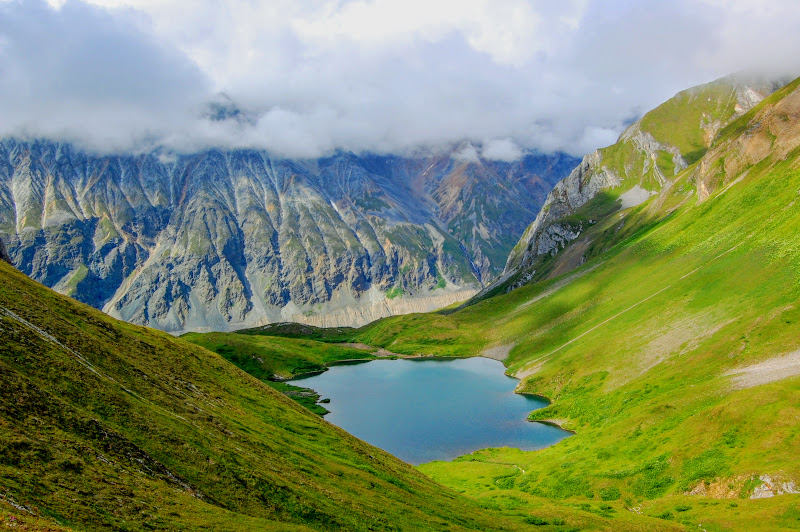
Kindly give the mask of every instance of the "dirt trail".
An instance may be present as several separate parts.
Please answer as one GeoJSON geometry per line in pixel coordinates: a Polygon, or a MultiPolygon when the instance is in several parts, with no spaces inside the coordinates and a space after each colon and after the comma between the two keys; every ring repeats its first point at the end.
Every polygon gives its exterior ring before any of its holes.
{"type": "Polygon", "coordinates": [[[732,383],[734,389],[745,389],[795,376],[800,375],[800,350],[798,350],[787,354],[771,358],[762,362],[741,368],[734,369],[725,373],[726,376],[733,376],[732,383]]]}

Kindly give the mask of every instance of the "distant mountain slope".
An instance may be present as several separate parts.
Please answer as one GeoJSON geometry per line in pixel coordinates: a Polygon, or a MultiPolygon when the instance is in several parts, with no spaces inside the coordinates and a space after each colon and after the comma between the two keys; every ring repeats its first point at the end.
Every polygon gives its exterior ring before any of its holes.
{"type": "Polygon", "coordinates": [[[728,77],[683,91],[647,114],[624,131],[616,144],[591,153],[565,178],[556,184],[533,223],[527,229],[509,256],[500,284],[507,289],[554,272],[562,273],[582,263],[589,248],[581,250],[574,247],[572,255],[561,257],[559,266],[551,258],[597,221],[618,209],[631,207],[671,187],[676,175],[703,156],[724,126],[748,111],[765,97],[786,84],[790,80],[770,81],[734,76],[728,77]]]}
{"type": "Polygon", "coordinates": [[[509,250],[542,203],[553,183],[568,173],[576,160],[565,155],[529,156],[517,162],[461,161],[449,155],[415,158],[342,155],[310,161],[277,160],[260,151],[210,151],[189,155],[91,156],[63,143],[0,141],[0,233],[15,264],[34,279],[125,320],[176,332],[186,330],[224,330],[276,321],[298,320],[325,325],[361,324],[392,313],[441,307],[467,296],[500,273],[509,250]]]}
{"type": "Polygon", "coordinates": [[[0,504],[3,526],[29,522],[38,530],[51,521],[76,530],[469,530],[514,529],[514,524],[435,484],[408,465],[330,425],[209,351],[159,332],[120,322],[38,284],[0,261],[0,504]]]}

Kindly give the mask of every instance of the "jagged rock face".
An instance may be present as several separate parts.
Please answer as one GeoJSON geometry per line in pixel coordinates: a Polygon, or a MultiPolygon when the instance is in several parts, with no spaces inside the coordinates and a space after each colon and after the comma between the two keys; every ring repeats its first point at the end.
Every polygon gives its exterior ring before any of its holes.
{"type": "Polygon", "coordinates": [[[207,152],[170,157],[155,153],[132,156],[91,156],[64,144],[7,140],[0,143],[0,229],[15,265],[32,278],[118,317],[174,332],[209,329],[221,330],[330,313],[343,316],[341,325],[360,324],[345,316],[372,316],[374,312],[358,312],[387,300],[384,295],[440,299],[442,294],[463,290],[467,295],[500,273],[506,255],[551,188],[576,162],[566,155],[530,156],[517,163],[461,163],[447,156],[413,158],[343,155],[312,161],[275,160],[262,152],[248,150],[207,152]]]}
{"type": "Polygon", "coordinates": [[[602,166],[602,157],[599,150],[583,158],[581,163],[564,179],[556,184],[533,223],[526,230],[519,242],[513,249],[508,259],[505,270],[505,274],[529,267],[538,256],[555,254],[567,244],[579,236],[582,229],[580,222],[558,222],[564,218],[572,214],[596,195],[598,191],[620,185],[620,177],[602,166]]]}
{"type": "MultiPolygon", "coordinates": [[[[541,210],[511,252],[502,276],[489,289],[508,281],[507,291],[517,287],[533,278],[532,268],[545,256],[553,256],[578,237],[592,220],[584,220],[574,214],[602,191],[613,191],[620,199],[619,205],[624,208],[633,206],[670,187],[673,179],[706,152],[723,127],[751,109],[767,96],[784,85],[788,80],[769,81],[728,77],[680,93],[631,125],[621,134],[617,143],[588,155],[569,175],[557,184],[547,198],[541,210]]],[[[701,180],[698,195],[703,196],[701,180]]]]}

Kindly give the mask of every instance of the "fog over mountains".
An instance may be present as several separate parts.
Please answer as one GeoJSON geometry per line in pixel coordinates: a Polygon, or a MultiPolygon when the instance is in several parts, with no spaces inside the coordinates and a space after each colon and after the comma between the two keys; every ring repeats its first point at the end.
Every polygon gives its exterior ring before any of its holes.
{"type": "Polygon", "coordinates": [[[800,15],[792,1],[710,0],[667,2],[530,2],[526,0],[466,0],[460,3],[386,0],[327,2],[277,0],[266,2],[197,0],[188,9],[180,0],[31,0],[23,2],[0,2],[0,65],[0,137],[67,141],[94,152],[109,154],[147,152],[161,145],[185,154],[211,149],[263,149],[280,158],[321,158],[343,151],[404,155],[419,149],[445,150],[465,139],[484,147],[483,158],[508,161],[529,152],[566,152],[578,157],[614,142],[628,124],[679,90],[745,69],[784,73],[797,71],[800,15]],[[213,120],[204,112],[210,99],[224,92],[251,118],[246,122],[213,120]]]}

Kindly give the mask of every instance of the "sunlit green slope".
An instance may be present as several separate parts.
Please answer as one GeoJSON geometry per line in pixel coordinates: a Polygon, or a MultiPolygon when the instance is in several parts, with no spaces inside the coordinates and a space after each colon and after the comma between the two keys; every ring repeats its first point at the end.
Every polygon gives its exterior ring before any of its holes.
{"type": "Polygon", "coordinates": [[[654,196],[666,196],[678,175],[704,155],[725,126],[751,109],[766,97],[785,85],[790,80],[768,80],[736,74],[685,90],[647,113],[624,131],[615,144],[588,154],[578,166],[551,191],[541,210],[510,254],[502,277],[475,299],[479,299],[505,292],[526,283],[560,275],[574,268],[603,249],[601,241],[583,238],[581,244],[559,254],[566,246],[584,234],[595,224],[620,208],[630,208],[654,196]]]}
{"type": "Polygon", "coordinates": [[[337,429],[209,351],[165,334],[120,322],[37,284],[0,260],[0,524],[0,528],[23,523],[28,529],[123,530],[465,530],[514,529],[503,518],[436,484],[411,467],[337,429]]]}
{"type": "Polygon", "coordinates": [[[403,353],[474,354],[495,346],[494,354],[509,350],[508,371],[522,379],[520,389],[552,397],[552,406],[534,413],[531,418],[555,420],[578,434],[541,452],[486,451],[453,462],[423,465],[421,469],[441,482],[474,495],[493,498],[499,506],[539,505],[558,516],[552,504],[614,519],[625,513],[639,513],[698,530],[800,529],[800,495],[785,493],[800,490],[800,155],[800,81],[795,81],[716,134],[705,155],[668,182],[660,193],[637,207],[608,213],[570,245],[594,248],[587,263],[571,273],[497,296],[447,316],[419,315],[382,320],[359,331],[355,339],[403,353]]]}
{"type": "MultiPolygon", "coordinates": [[[[199,335],[192,337],[261,378],[295,373],[348,355],[350,346],[326,346],[320,342],[359,342],[404,354],[474,355],[482,353],[503,357],[511,373],[521,379],[520,390],[552,397],[554,404],[531,415],[576,431],[576,435],[538,453],[503,449],[480,451],[453,461],[424,464],[419,469],[435,480],[475,498],[485,510],[502,513],[516,526],[536,526],[540,530],[800,530],[800,477],[800,204],[800,79],[777,92],[725,127],[711,127],[708,139],[686,125],[697,122],[697,99],[677,97],[646,116],[648,130],[692,157],[689,167],[674,174],[659,173],[660,192],[636,207],[621,209],[614,191],[586,205],[593,223],[544,266],[546,279],[449,314],[412,315],[381,320],[359,330],[313,331],[313,341],[292,330],[247,331],[249,335],[199,335]],[[578,249],[587,262],[560,276],[559,267],[573,260],[578,249]],[[291,339],[270,338],[284,331],[291,339]]],[[[489,527],[472,504],[451,500],[439,511],[441,493],[381,453],[372,452],[403,479],[415,477],[414,494],[428,497],[409,518],[401,508],[405,492],[394,483],[384,501],[385,482],[374,491],[346,491],[362,498],[368,513],[382,510],[383,527],[446,529],[459,504],[468,509],[463,526],[489,527]]],[[[282,426],[289,449],[314,449],[323,468],[333,456],[362,444],[274,399],[293,413],[282,426]],[[332,437],[309,440],[310,426],[332,437]]],[[[605,160],[619,168],[633,168],[642,154],[627,155],[618,144],[603,151],[605,160]]],[[[206,352],[171,343],[213,362],[209,379],[221,368],[252,386],[259,386],[206,352]]],[[[362,477],[346,470],[336,488],[347,490],[362,477]]],[[[346,515],[365,528],[364,509],[352,507],[346,515]]],[[[234,402],[248,420],[261,406],[234,402]]],[[[735,115],[732,103],[715,115],[721,123],[735,115]]],[[[322,524],[280,509],[297,523],[322,524]]],[[[301,499],[317,501],[293,483],[301,499]]],[[[310,467],[310,458],[298,467],[305,475],[310,467]]],[[[372,465],[371,471],[381,479],[384,470],[372,465]]],[[[348,461],[357,471],[362,462],[348,461]]]]}

